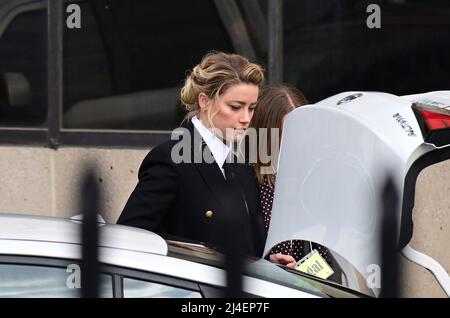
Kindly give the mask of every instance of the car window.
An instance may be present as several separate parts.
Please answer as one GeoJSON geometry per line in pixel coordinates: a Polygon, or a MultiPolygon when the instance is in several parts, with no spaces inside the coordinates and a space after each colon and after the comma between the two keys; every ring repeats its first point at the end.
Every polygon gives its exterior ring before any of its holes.
{"type": "MultiPolygon", "coordinates": [[[[68,273],[66,268],[42,266],[7,264],[0,264],[0,298],[6,298],[10,297],[19,298],[75,298],[80,297],[80,289],[72,284],[71,270],[68,273]]],[[[107,274],[100,274],[100,287],[99,289],[100,297],[111,298],[113,294],[112,283],[112,276],[107,274]]]]}
{"type": "Polygon", "coordinates": [[[307,292],[322,297],[335,297],[339,298],[344,297],[350,298],[357,297],[361,297],[362,295],[355,291],[346,288],[338,284],[328,280],[323,280],[302,272],[283,266],[278,266],[266,260],[262,259],[247,264],[245,274],[249,276],[261,279],[291,288],[307,292]]]}
{"type": "MultiPolygon", "coordinates": [[[[335,281],[329,280],[322,280],[311,275],[284,267],[280,267],[264,259],[248,258],[245,268],[245,275],[281,285],[323,297],[359,297],[363,295],[358,292],[363,292],[355,280],[354,269],[349,266],[345,266],[345,272],[348,276],[343,275],[344,283],[341,277],[342,272],[339,272],[339,277],[336,277],[335,281]]],[[[211,248],[198,243],[175,241],[168,240],[168,255],[172,257],[193,261],[224,269],[225,268],[224,255],[211,248]]],[[[339,265],[335,269],[339,268],[346,263],[344,259],[339,259],[339,265]]],[[[372,295],[369,291],[366,295],[372,295]]],[[[337,256],[337,252],[332,255],[337,256]]]]}
{"type": "Polygon", "coordinates": [[[45,7],[41,9],[22,7],[12,8],[6,5],[0,8],[0,13],[5,15],[0,22],[0,126],[31,127],[39,127],[45,123],[47,112],[47,13],[45,7]],[[6,13],[1,10],[7,8],[11,9],[6,13]]]}
{"type": "Polygon", "coordinates": [[[125,277],[123,280],[123,294],[125,298],[201,298],[202,296],[199,292],[181,288],[175,287],[153,282],[130,278],[125,277]]]}

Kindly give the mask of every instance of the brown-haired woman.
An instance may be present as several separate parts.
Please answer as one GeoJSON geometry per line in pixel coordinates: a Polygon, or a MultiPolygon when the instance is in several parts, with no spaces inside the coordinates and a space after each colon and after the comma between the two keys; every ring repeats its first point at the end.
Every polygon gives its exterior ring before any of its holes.
{"type": "Polygon", "coordinates": [[[243,237],[239,246],[245,254],[261,257],[265,240],[262,217],[258,207],[258,189],[255,175],[251,166],[240,164],[225,165],[225,161],[230,154],[228,143],[238,141],[245,133],[253,116],[260,88],[264,82],[264,73],[260,66],[239,55],[220,52],[213,52],[204,56],[200,63],[193,68],[188,76],[182,89],[180,99],[187,111],[188,124],[180,140],[170,140],[151,150],[142,163],[138,173],[139,181],[119,218],[117,223],[143,228],[160,234],[167,238],[185,238],[215,245],[223,244],[223,227],[232,224],[233,230],[243,237]],[[188,149],[182,149],[189,160],[179,161],[177,147],[188,139],[188,149]],[[197,147],[195,141],[198,137],[201,141],[197,147]],[[200,157],[201,162],[195,161],[200,157]]]}
{"type": "MultiPolygon", "coordinates": [[[[261,154],[259,150],[257,152],[255,167],[255,172],[258,180],[259,186],[260,201],[264,220],[264,227],[267,234],[270,223],[276,178],[277,159],[281,140],[282,129],[285,118],[287,114],[296,108],[308,103],[302,92],[295,87],[287,84],[281,85],[268,85],[261,90],[258,100],[257,110],[254,115],[250,126],[256,130],[258,145],[260,145],[260,138],[265,138],[264,142],[267,146],[267,158],[271,158],[275,159],[268,162],[263,162],[261,154]],[[273,149],[276,153],[270,153],[273,149]],[[263,133],[263,129],[267,130],[263,133]]],[[[310,247],[317,249],[322,256],[329,261],[327,249],[320,245],[316,244],[312,244],[299,240],[291,240],[280,243],[273,248],[270,253],[275,255],[279,253],[292,256],[297,262],[309,252],[310,247]]]]}

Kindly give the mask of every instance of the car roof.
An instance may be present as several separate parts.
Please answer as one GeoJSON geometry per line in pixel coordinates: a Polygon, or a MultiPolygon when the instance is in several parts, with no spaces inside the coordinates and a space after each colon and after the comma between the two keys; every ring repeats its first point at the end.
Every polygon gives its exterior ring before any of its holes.
{"type": "MultiPolygon", "coordinates": [[[[14,214],[0,214],[0,240],[23,240],[75,244],[81,244],[81,222],[60,217],[38,216],[14,214]]],[[[167,255],[168,250],[168,246],[165,240],[160,236],[152,232],[143,229],[113,224],[99,224],[100,233],[99,238],[99,247],[105,247],[116,248],[154,254],[167,255]]]]}
{"type": "MultiPolygon", "coordinates": [[[[199,281],[219,286],[223,286],[223,261],[220,253],[203,245],[179,241],[166,241],[160,236],[152,232],[137,228],[119,225],[99,223],[100,235],[100,259],[107,264],[134,269],[157,270],[167,275],[181,277],[188,279],[195,277],[199,281]],[[169,256],[163,260],[165,265],[162,269],[159,256],[169,256]],[[188,270],[179,272],[180,265],[188,270]]],[[[77,220],[48,216],[17,214],[0,214],[0,253],[15,255],[54,257],[72,259],[77,259],[81,256],[79,248],[81,241],[81,222],[77,220]],[[10,244],[19,241],[20,245],[10,244]]],[[[321,283],[311,278],[291,274],[264,260],[250,262],[244,278],[249,291],[258,290],[259,279],[272,284],[278,293],[264,295],[272,297],[279,293],[285,297],[297,297],[301,292],[301,297],[318,297],[327,295],[343,295],[347,297],[353,297],[358,293],[340,288],[324,286],[326,293],[316,286],[321,283]]]]}

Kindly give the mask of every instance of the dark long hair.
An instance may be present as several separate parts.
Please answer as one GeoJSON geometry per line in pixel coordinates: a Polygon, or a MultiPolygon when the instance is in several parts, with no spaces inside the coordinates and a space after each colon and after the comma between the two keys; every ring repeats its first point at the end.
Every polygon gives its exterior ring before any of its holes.
{"type": "MultiPolygon", "coordinates": [[[[286,84],[281,85],[268,85],[262,88],[259,95],[256,109],[253,117],[250,126],[256,129],[258,144],[260,146],[260,128],[267,128],[267,136],[266,140],[268,153],[270,157],[271,145],[271,128],[276,128],[280,129],[279,138],[278,142],[281,143],[281,133],[284,117],[291,111],[300,106],[308,104],[308,102],[302,92],[292,85],[286,84]]],[[[262,164],[258,149],[257,156],[257,161],[255,165],[255,170],[259,184],[264,184],[264,178],[267,177],[270,185],[273,187],[274,179],[275,179],[274,174],[261,174],[261,167],[270,166],[270,164],[262,164]]]]}

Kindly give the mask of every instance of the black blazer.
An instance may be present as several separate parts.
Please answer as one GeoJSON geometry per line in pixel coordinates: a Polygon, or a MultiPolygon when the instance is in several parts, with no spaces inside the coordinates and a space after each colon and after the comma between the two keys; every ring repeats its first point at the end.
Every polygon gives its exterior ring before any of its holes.
{"type": "MultiPolygon", "coordinates": [[[[158,233],[167,238],[180,237],[208,243],[219,247],[230,233],[238,233],[242,239],[242,249],[245,254],[258,257],[262,256],[265,239],[262,215],[259,205],[258,186],[253,168],[248,165],[235,163],[228,166],[235,177],[234,180],[225,180],[216,162],[209,163],[205,162],[193,163],[193,158],[200,158],[201,151],[207,152],[211,155],[209,149],[204,142],[195,145],[192,138],[188,151],[191,163],[175,163],[171,158],[172,150],[178,141],[173,139],[158,146],[148,153],[140,167],[138,176],[139,181],[135,189],[132,193],[117,223],[146,229],[158,233]],[[226,226],[231,224],[232,228],[225,232],[226,226]]],[[[189,123],[188,130],[189,134],[182,135],[180,140],[197,134],[197,140],[203,141],[194,126],[189,123]]]]}

